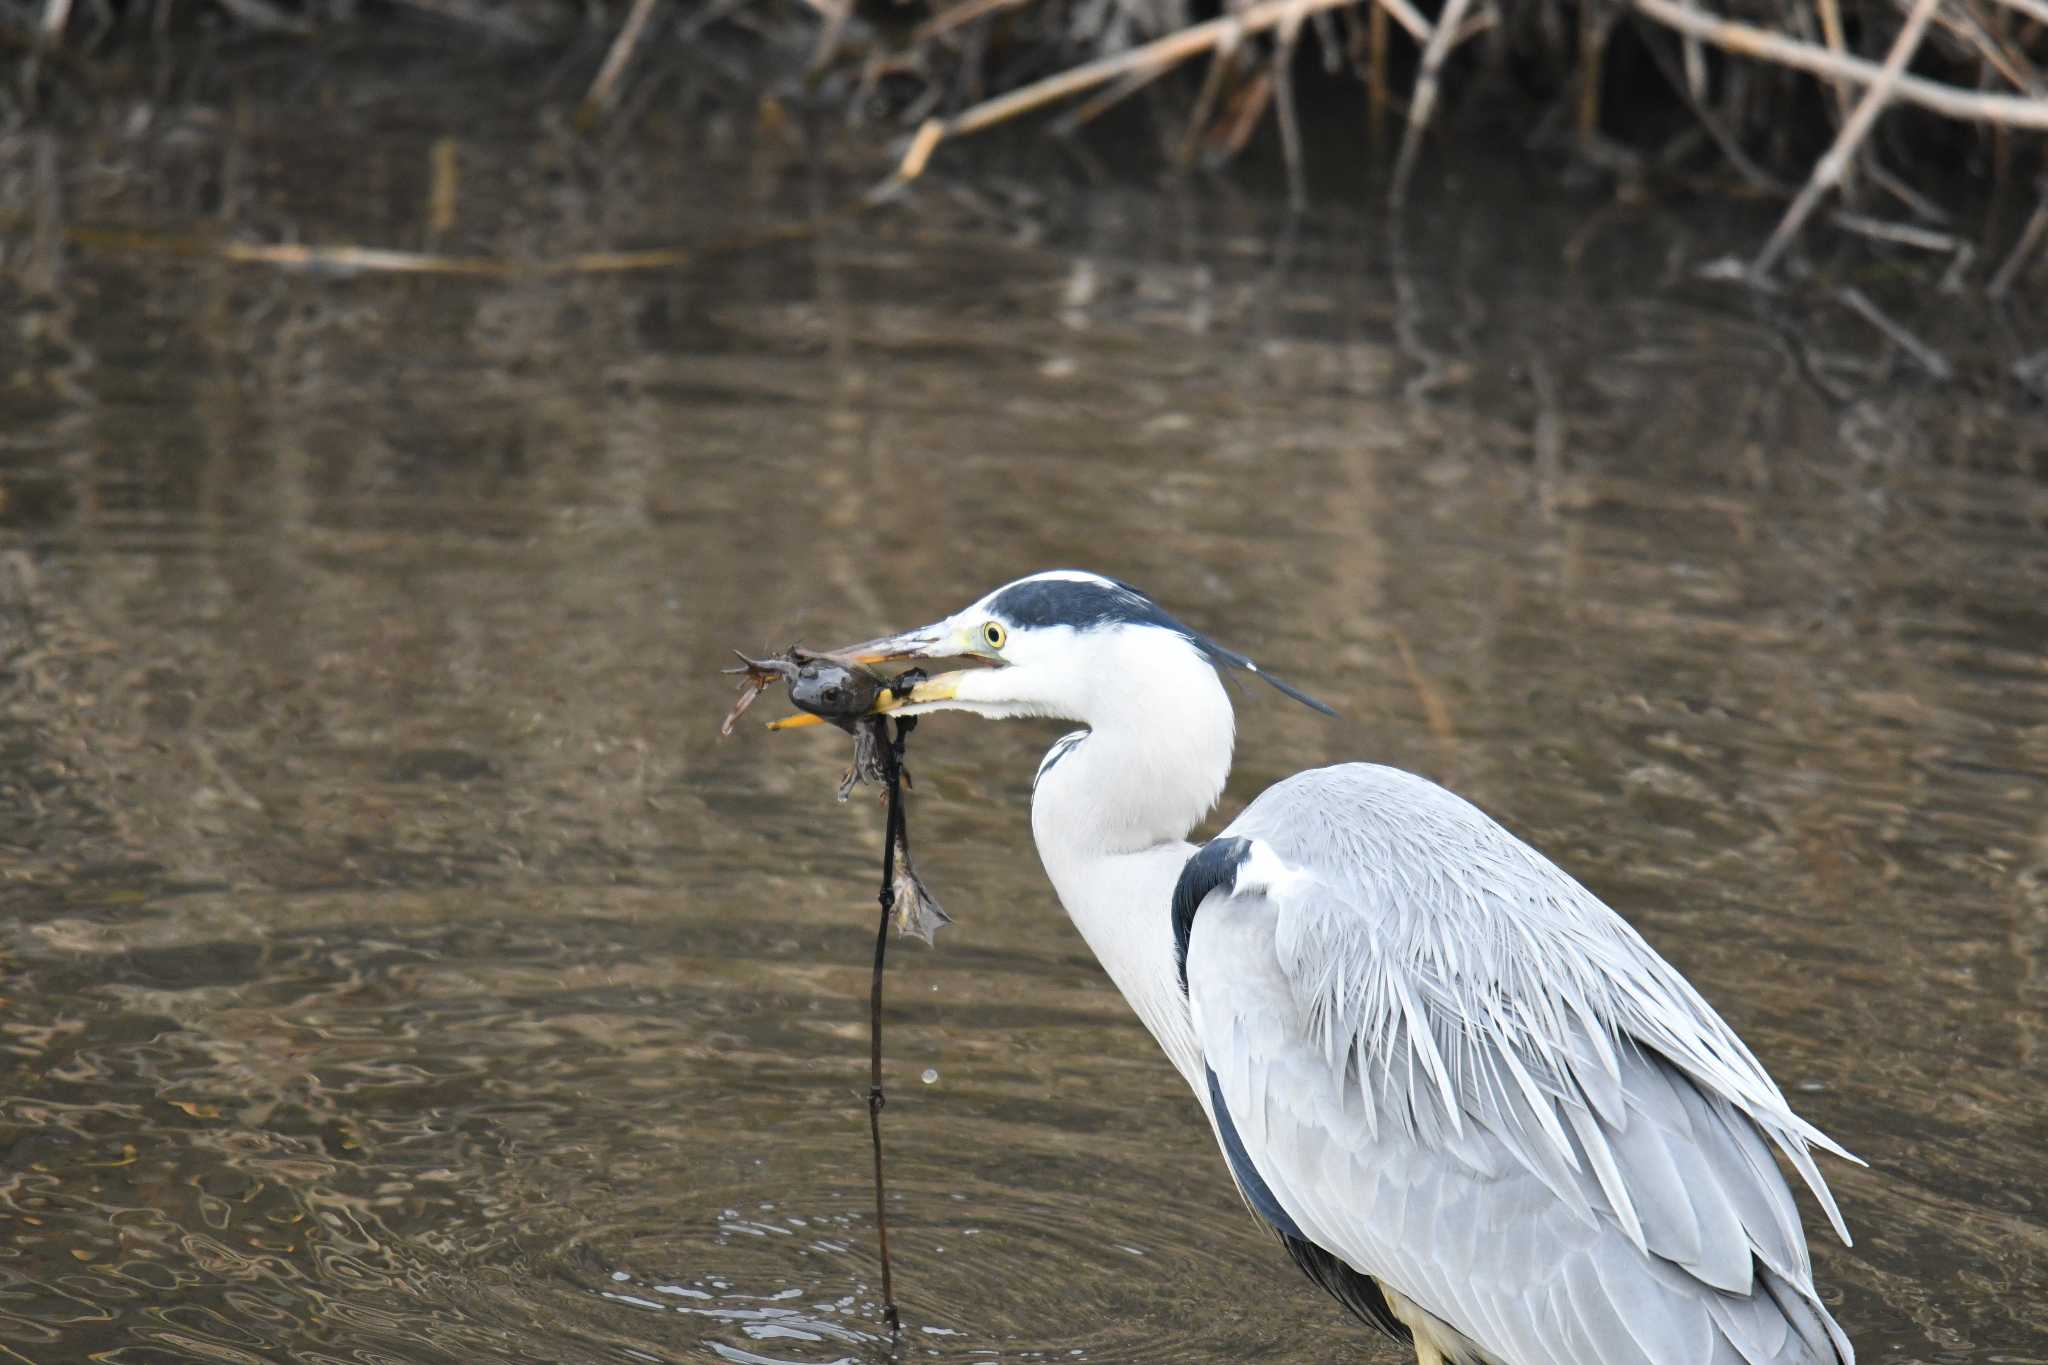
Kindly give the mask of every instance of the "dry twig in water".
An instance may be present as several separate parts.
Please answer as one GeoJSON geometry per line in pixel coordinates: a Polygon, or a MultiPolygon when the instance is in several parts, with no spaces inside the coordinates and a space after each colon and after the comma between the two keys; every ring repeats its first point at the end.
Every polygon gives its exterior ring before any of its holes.
{"type": "Polygon", "coordinates": [[[1470,0],[1447,0],[1425,47],[1410,102],[1409,119],[1394,173],[1390,199],[1396,209],[1403,204],[1424,134],[1434,113],[1441,69],[1451,50],[1470,0]]]}
{"type": "MultiPolygon", "coordinates": [[[[1642,15],[1678,32],[1690,34],[1731,52],[1824,77],[1837,77],[1868,86],[1881,78],[1882,67],[1858,58],[1834,54],[1823,48],[1745,23],[1717,18],[1677,0],[1628,0],[1642,15]]],[[[1952,118],[2048,132],[2048,99],[1965,90],[1933,80],[1902,74],[1892,84],[1897,97],[1952,118]]]]}
{"type": "Polygon", "coordinates": [[[1987,286],[1987,294],[1994,299],[2002,297],[2017,279],[2028,260],[2048,235],[2048,188],[2044,188],[2043,198],[2028,221],[2012,251],[1987,286]]]}
{"type": "Polygon", "coordinates": [[[1944,356],[1884,313],[1862,292],[1852,287],[1846,287],[1837,291],[1837,299],[1869,323],[1935,379],[1944,382],[1953,378],[1953,368],[1944,356]]]}
{"type": "Polygon", "coordinates": [[[1352,6],[1363,0],[1264,0],[1236,14],[1200,23],[1141,46],[1078,66],[978,104],[950,118],[927,120],[917,131],[894,173],[868,192],[869,203],[890,198],[922,174],[933,151],[944,138],[972,134],[1143,68],[1172,66],[1240,35],[1261,31],[1315,12],[1352,6]]]}
{"type": "Polygon", "coordinates": [[[1851,159],[1890,100],[1905,67],[1917,49],[1939,0],[1916,0],[1906,22],[1895,39],[1877,78],[1873,81],[1773,233],[1751,267],[1750,274],[1758,283],[1767,280],[1773,267],[1826,191],[1839,184],[1851,159]]]}

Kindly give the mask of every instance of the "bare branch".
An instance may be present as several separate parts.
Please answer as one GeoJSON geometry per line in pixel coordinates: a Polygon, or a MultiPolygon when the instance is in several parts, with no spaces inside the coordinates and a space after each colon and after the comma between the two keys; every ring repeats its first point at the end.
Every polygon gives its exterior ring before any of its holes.
{"type": "MultiPolygon", "coordinates": [[[[1748,24],[1717,18],[1688,8],[1677,0],[1628,0],[1638,12],[1664,26],[1699,38],[1731,52],[1826,77],[1842,77],[1864,85],[1875,83],[1882,74],[1882,67],[1858,58],[1830,53],[1826,49],[1748,24]]],[[[1973,91],[1902,73],[1892,86],[1897,97],[1952,118],[2048,131],[2048,99],[1973,91]]]]}
{"type": "Polygon", "coordinates": [[[1893,43],[1877,79],[1873,81],[1777,227],[1752,266],[1752,277],[1765,278],[1817,204],[1822,194],[1839,184],[1851,159],[1892,97],[1905,67],[1918,48],[1939,0],[1918,0],[1893,43]]]}

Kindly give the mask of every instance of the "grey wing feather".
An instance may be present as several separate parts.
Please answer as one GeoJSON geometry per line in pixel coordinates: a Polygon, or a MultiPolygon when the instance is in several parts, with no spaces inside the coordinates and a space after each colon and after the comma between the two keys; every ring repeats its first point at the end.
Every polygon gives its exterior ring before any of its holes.
{"type": "Polygon", "coordinates": [[[1686,982],[1597,898],[1471,805],[1425,780],[1387,768],[1350,765],[1301,774],[1269,790],[1225,832],[1262,842],[1301,875],[1283,888],[1210,897],[1194,924],[1187,964],[1196,1032],[1259,1174],[1310,1236],[1518,1365],[1669,1365],[1854,1361],[1848,1343],[1817,1300],[1798,1212],[1764,1140],[1784,1150],[1845,1240],[1848,1236],[1809,1148],[1847,1154],[1795,1114],[1749,1050],[1686,982]]]}

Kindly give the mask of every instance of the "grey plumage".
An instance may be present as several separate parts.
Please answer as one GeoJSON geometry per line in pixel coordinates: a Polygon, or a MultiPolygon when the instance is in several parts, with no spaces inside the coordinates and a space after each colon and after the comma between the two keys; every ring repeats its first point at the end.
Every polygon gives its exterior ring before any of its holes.
{"type": "Polygon", "coordinates": [[[1782,1151],[1847,1239],[1811,1149],[1843,1152],[1794,1113],[1753,1055],[1678,973],[1586,889],[1465,801],[1416,776],[1365,764],[1313,770],[1275,785],[1204,849],[1185,841],[1225,786],[1236,728],[1223,674],[1262,669],[1183,625],[1129,585],[1078,570],[1051,570],[1006,584],[938,623],[841,652],[868,660],[972,658],[982,665],[933,676],[898,703],[907,715],[957,709],[993,719],[1056,717],[1081,723],[1041,761],[1032,790],[1033,841],[1071,920],[1207,1112],[1238,1188],[1302,1269],[1367,1321],[1410,1338],[1420,1365],[1853,1365],[1851,1346],[1818,1300],[1796,1205],[1771,1149],[1782,1151]]]}
{"type": "Polygon", "coordinates": [[[1289,872],[1211,894],[1191,924],[1186,973],[1196,1032],[1245,1149],[1273,1196],[1310,1239],[1467,1335],[1470,1356],[1539,1365],[1853,1365],[1853,1349],[1817,1299],[1796,1206],[1764,1140],[1783,1150],[1845,1240],[1848,1235],[1809,1148],[1848,1155],[1796,1114],[1747,1048],[1683,978],[1591,893],[1466,801],[1421,778],[1382,766],[1355,764],[1304,772],[1267,790],[1224,833],[1265,844],[1289,872]]]}

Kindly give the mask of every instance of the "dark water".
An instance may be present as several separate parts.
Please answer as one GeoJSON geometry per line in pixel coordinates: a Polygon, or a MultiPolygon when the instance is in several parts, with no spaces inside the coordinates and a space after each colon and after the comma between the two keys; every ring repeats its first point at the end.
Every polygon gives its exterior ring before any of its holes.
{"type": "MultiPolygon", "coordinates": [[[[1534,206],[1515,183],[1447,194],[1391,240],[1373,214],[1334,207],[1290,234],[1272,202],[1222,185],[1023,189],[1000,174],[934,185],[912,206],[662,274],[506,280],[317,276],[65,241],[81,225],[541,257],[626,246],[710,242],[800,218],[862,182],[814,171],[793,134],[733,119],[586,147],[518,104],[349,97],[314,82],[213,115],[134,117],[6,147],[9,381],[0,395],[0,996],[0,1359],[54,1362],[882,1361],[861,1087],[877,810],[831,800],[843,745],[814,733],[715,740],[725,650],[832,640],[931,619],[1015,573],[1073,563],[1122,575],[1342,707],[1343,724],[1249,693],[1227,811],[1282,773],[1367,756],[1429,772],[1478,800],[1612,899],[1723,1008],[1812,1118],[1872,1163],[1829,1168],[1859,1245],[1815,1241],[1820,1274],[1868,1362],[2048,1362],[2048,605],[2048,435],[2002,389],[1931,391],[1852,326],[1779,318],[1685,280],[1710,245],[1683,207],[1534,206]],[[444,227],[430,226],[437,138],[461,175],[444,227]]],[[[1394,1361],[1303,1283],[1241,1213],[1193,1104],[1062,917],[1029,847],[1027,782],[1052,729],[940,719],[917,735],[923,870],[959,921],[935,950],[899,949],[890,978],[891,1173],[905,1359],[1394,1361]]]]}

